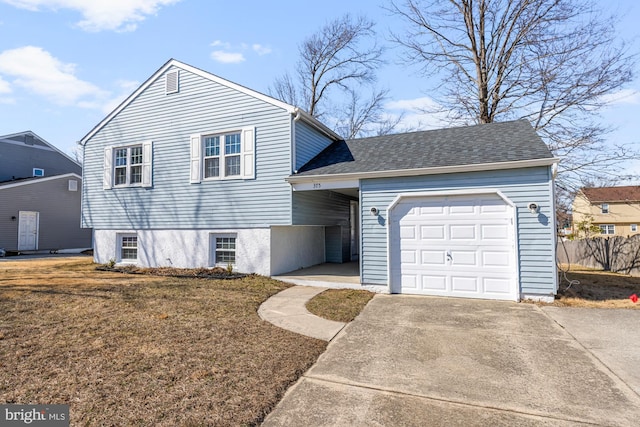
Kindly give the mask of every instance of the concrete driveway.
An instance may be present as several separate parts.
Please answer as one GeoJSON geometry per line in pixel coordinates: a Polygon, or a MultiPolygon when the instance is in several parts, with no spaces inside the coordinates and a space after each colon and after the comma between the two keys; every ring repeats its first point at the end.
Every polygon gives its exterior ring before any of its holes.
{"type": "Polygon", "coordinates": [[[625,366],[640,357],[639,335],[640,311],[562,309],[551,307],[543,310],[533,305],[490,301],[386,295],[377,295],[360,315],[340,333],[313,367],[287,393],[281,402],[265,421],[264,426],[328,426],[533,425],[588,425],[635,426],[640,424],[639,377],[632,374],[640,365],[625,366]],[[627,347],[616,353],[610,346],[627,347]],[[619,339],[624,336],[629,338],[621,343],[619,339]]]}

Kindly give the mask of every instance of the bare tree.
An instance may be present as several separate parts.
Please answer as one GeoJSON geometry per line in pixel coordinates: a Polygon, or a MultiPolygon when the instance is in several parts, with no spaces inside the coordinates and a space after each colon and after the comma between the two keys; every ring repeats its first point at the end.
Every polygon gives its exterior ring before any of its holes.
{"type": "Polygon", "coordinates": [[[630,151],[629,147],[604,141],[604,135],[612,129],[600,123],[598,113],[606,103],[606,96],[615,93],[633,78],[634,56],[630,54],[624,43],[616,38],[615,17],[605,17],[590,0],[405,0],[400,4],[391,0],[388,9],[406,23],[406,32],[392,35],[392,40],[404,48],[405,59],[420,66],[426,76],[438,76],[436,91],[440,105],[445,109],[454,112],[455,119],[479,123],[521,118],[527,118],[543,138],[553,153],[561,159],[559,183],[569,189],[576,189],[586,177],[602,179],[610,175],[613,167],[637,154],[630,151]]]}
{"type": "Polygon", "coordinates": [[[383,50],[375,41],[374,23],[363,17],[354,18],[349,13],[324,25],[321,29],[304,40],[300,47],[295,80],[290,74],[286,74],[276,80],[269,92],[274,96],[290,104],[300,106],[313,116],[326,122],[342,135],[348,137],[374,132],[373,128],[380,129],[392,128],[393,121],[383,117],[382,110],[388,91],[373,89],[376,78],[375,71],[383,63],[382,58],[383,50]],[[365,99],[360,95],[364,91],[371,91],[370,97],[365,99]],[[343,106],[335,99],[347,99],[343,106]]]}
{"type": "Polygon", "coordinates": [[[384,102],[387,98],[388,90],[374,90],[370,98],[363,98],[357,90],[349,88],[347,91],[349,96],[347,102],[338,112],[335,122],[335,131],[347,139],[351,139],[360,136],[376,135],[377,136],[392,133],[403,119],[403,115],[392,116],[385,113],[384,106],[384,102]]]}

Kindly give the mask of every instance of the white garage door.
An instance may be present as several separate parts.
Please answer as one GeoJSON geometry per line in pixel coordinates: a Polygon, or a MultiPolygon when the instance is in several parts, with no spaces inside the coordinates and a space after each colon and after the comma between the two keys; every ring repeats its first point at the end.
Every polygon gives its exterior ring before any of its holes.
{"type": "Polygon", "coordinates": [[[515,262],[515,245],[513,219],[513,207],[496,194],[439,197],[406,197],[393,207],[391,214],[391,226],[390,235],[392,291],[403,293],[494,299],[516,300],[518,292],[515,262]]]}

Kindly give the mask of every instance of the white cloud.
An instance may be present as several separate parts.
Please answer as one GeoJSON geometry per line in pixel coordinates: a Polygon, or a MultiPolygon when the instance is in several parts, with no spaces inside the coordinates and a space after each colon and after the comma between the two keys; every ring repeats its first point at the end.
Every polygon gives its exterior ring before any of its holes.
{"type": "Polygon", "coordinates": [[[272,52],[271,48],[264,46],[260,44],[254,44],[253,43],[252,48],[258,55],[262,56],[268,54],[272,52]]]}
{"type": "Polygon", "coordinates": [[[217,62],[226,63],[239,63],[245,61],[244,55],[240,52],[231,52],[220,50],[216,50],[211,53],[211,58],[217,62]]]}
{"type": "Polygon", "coordinates": [[[212,48],[213,47],[220,47],[226,49],[231,49],[231,47],[230,43],[221,41],[222,40],[216,40],[211,43],[212,48]]]}
{"type": "Polygon", "coordinates": [[[617,92],[610,94],[605,95],[601,97],[602,101],[610,106],[624,104],[640,104],[640,91],[633,89],[624,89],[617,92]]]}
{"type": "Polygon", "coordinates": [[[8,81],[3,80],[2,76],[0,76],[0,94],[4,93],[8,93],[13,92],[8,81]]]}
{"type": "Polygon", "coordinates": [[[271,53],[271,48],[257,43],[250,45],[246,43],[241,43],[234,46],[231,43],[220,40],[216,40],[211,43],[211,46],[218,49],[212,51],[211,56],[212,59],[218,62],[225,63],[237,63],[244,62],[246,59],[244,52],[252,51],[261,56],[271,53]]]}
{"type": "Polygon", "coordinates": [[[75,65],[62,62],[40,47],[27,46],[15,49],[3,51],[0,55],[0,74],[12,78],[12,83],[16,86],[22,87],[33,93],[46,97],[54,103],[60,105],[74,105],[83,106],[82,103],[103,99],[108,96],[108,92],[102,90],[96,86],[80,79],[75,76],[75,65]]]}
{"type": "Polygon", "coordinates": [[[94,32],[106,30],[123,31],[132,31],[136,29],[138,24],[149,16],[156,14],[161,7],[177,3],[182,0],[0,0],[5,3],[21,8],[33,11],[38,11],[42,9],[72,9],[82,14],[83,19],[76,24],[84,30],[94,32]]]}

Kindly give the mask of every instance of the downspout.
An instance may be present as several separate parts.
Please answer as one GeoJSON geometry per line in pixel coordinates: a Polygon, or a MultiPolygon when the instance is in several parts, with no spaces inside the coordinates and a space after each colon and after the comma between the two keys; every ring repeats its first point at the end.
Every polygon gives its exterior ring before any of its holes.
{"type": "Polygon", "coordinates": [[[302,117],[300,109],[296,108],[292,123],[292,148],[291,153],[292,157],[291,162],[291,170],[293,174],[297,174],[297,166],[296,161],[297,163],[296,148],[296,124],[302,117]]]}

